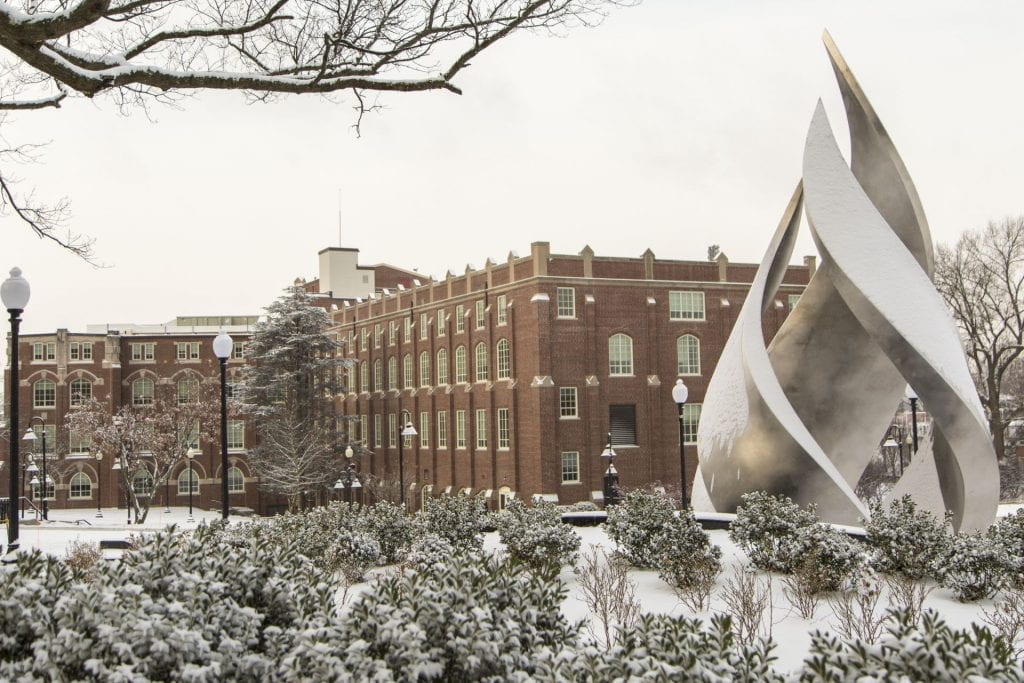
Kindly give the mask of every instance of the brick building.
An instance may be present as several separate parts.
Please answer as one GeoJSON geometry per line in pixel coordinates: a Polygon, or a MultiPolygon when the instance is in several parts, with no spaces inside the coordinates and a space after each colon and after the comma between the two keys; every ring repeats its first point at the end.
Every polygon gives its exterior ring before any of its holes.
{"type": "MultiPolygon", "coordinates": [[[[683,378],[691,393],[683,414],[689,482],[696,466],[695,436],[704,391],[754,275],[757,265],[729,263],[723,254],[714,262],[658,260],[649,249],[639,258],[598,257],[587,247],[577,255],[552,255],[546,242],[537,242],[525,258],[510,254],[506,263],[487,263],[481,271],[468,266],[463,274],[381,293],[365,301],[342,303],[333,315],[339,338],[347,340],[346,355],[356,363],[347,382],[349,394],[338,398],[340,412],[358,418],[351,437],[365,444],[362,470],[389,479],[398,480],[398,435],[407,420],[419,431],[404,447],[405,493],[413,509],[427,496],[463,493],[484,494],[492,507],[500,507],[508,496],[536,497],[564,504],[599,498],[605,464],[600,457],[611,431],[622,485],[627,488],[652,483],[679,486],[679,421],[670,391],[677,378],[683,378]]],[[[790,268],[766,320],[765,336],[773,337],[814,271],[814,257],[807,257],[804,266],[790,268]]]]}

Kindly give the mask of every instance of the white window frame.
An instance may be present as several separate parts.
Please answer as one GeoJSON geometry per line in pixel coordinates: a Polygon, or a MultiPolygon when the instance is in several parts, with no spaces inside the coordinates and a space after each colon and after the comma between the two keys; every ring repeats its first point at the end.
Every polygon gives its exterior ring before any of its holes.
{"type": "Polygon", "coordinates": [[[497,309],[496,314],[496,322],[498,326],[503,326],[507,324],[507,296],[504,294],[499,294],[496,299],[496,305],[497,309]]]}
{"type": "Polygon", "coordinates": [[[467,354],[465,346],[461,345],[455,349],[455,382],[456,384],[469,382],[468,381],[467,354]]]}
{"type": "Polygon", "coordinates": [[[388,448],[397,448],[397,415],[391,412],[388,416],[388,448]]]}
{"type": "Polygon", "coordinates": [[[410,389],[415,387],[415,383],[414,366],[411,353],[408,353],[403,356],[402,362],[403,362],[402,374],[403,388],[410,389]]]}
{"type": "Polygon", "coordinates": [[[382,415],[378,413],[374,415],[374,446],[378,448],[383,445],[382,438],[382,415]]]}
{"type": "Polygon", "coordinates": [[[227,445],[229,450],[245,450],[245,420],[228,420],[228,428],[227,445]]]}
{"type": "Polygon", "coordinates": [[[437,428],[437,445],[438,449],[447,449],[448,442],[447,431],[447,411],[438,411],[436,416],[437,428]]]}
{"type": "Polygon", "coordinates": [[[455,309],[455,333],[463,333],[465,330],[465,312],[463,304],[458,304],[455,309]]]}
{"type": "Polygon", "coordinates": [[[609,337],[608,346],[609,357],[608,364],[608,372],[609,376],[621,376],[628,377],[634,375],[634,365],[633,342],[632,338],[628,335],[624,333],[615,333],[609,337]],[[613,343],[619,344],[616,340],[627,340],[627,344],[618,349],[613,349],[613,343]],[[619,357],[628,349],[628,359],[619,357]]]}
{"type": "Polygon", "coordinates": [[[430,314],[426,312],[421,312],[420,317],[420,332],[419,336],[420,340],[428,340],[430,314]]]}
{"type": "Polygon", "coordinates": [[[455,416],[456,417],[455,424],[455,448],[458,449],[463,450],[467,448],[466,419],[466,410],[457,410],[455,416]]]}
{"type": "Polygon", "coordinates": [[[673,321],[706,321],[706,302],[704,292],[691,290],[669,291],[669,319],[673,321]],[[695,305],[699,300],[699,306],[695,305]]]}
{"type": "Polygon", "coordinates": [[[238,467],[233,465],[228,468],[228,490],[229,494],[237,494],[245,492],[244,472],[238,467]],[[233,472],[238,472],[237,478],[232,477],[233,472]]]}
{"type": "Polygon", "coordinates": [[[488,446],[487,421],[487,409],[477,409],[475,412],[475,440],[476,450],[487,450],[488,446]]]}
{"type": "Polygon", "coordinates": [[[421,411],[419,415],[420,428],[419,432],[420,444],[421,449],[430,449],[430,425],[431,421],[429,412],[421,411]]]}
{"type": "Polygon", "coordinates": [[[562,451],[560,456],[561,474],[561,484],[569,484],[580,483],[581,479],[579,456],[579,451],[562,451]]]}
{"type": "Polygon", "coordinates": [[[131,386],[132,394],[132,406],[144,406],[153,404],[155,397],[155,383],[151,378],[145,377],[134,379],[131,386]],[[144,386],[144,383],[148,383],[148,392],[145,392],[140,389],[144,386]],[[137,392],[136,387],[141,387],[137,392]]]}
{"type": "Polygon", "coordinates": [[[420,353],[419,362],[419,369],[420,387],[427,387],[431,386],[431,378],[430,355],[428,351],[425,350],[420,353]]]}
{"type": "Polygon", "coordinates": [[[445,313],[444,309],[439,309],[436,313],[436,320],[437,336],[442,337],[446,336],[445,323],[445,313]]]}
{"type": "Polygon", "coordinates": [[[476,382],[485,382],[489,380],[489,362],[487,345],[483,342],[479,342],[474,349],[474,377],[476,382]]]}
{"type": "Polygon", "coordinates": [[[700,376],[701,370],[700,339],[694,335],[690,334],[685,334],[677,337],[677,374],[680,376],[700,376]]]}
{"type": "Polygon", "coordinates": [[[486,320],[486,308],[484,300],[479,300],[474,303],[474,317],[475,329],[478,330],[484,329],[486,320]]]}
{"type": "Polygon", "coordinates": [[[382,359],[379,358],[374,361],[374,366],[373,385],[374,391],[383,391],[383,364],[382,359]]]}
{"type": "Polygon", "coordinates": [[[508,339],[502,338],[496,343],[496,379],[511,379],[511,345],[508,339]]]}
{"type": "Polygon", "coordinates": [[[199,476],[194,468],[185,467],[179,474],[176,481],[177,489],[177,495],[182,496],[187,496],[191,487],[193,496],[199,494],[199,476]]]}
{"type": "Polygon", "coordinates": [[[180,361],[187,360],[194,360],[199,359],[200,349],[200,342],[175,342],[176,359],[180,361]]]}
{"type": "Polygon", "coordinates": [[[69,480],[69,500],[86,500],[92,498],[93,484],[92,479],[84,472],[80,471],[73,474],[69,480]],[[83,478],[88,482],[88,494],[83,496],[80,492],[76,494],[76,480],[79,480],[83,478]]]}
{"type": "Polygon", "coordinates": [[[56,408],[56,383],[51,379],[43,377],[32,384],[33,408],[56,408]],[[43,393],[41,397],[41,389],[43,393]]]}
{"type": "Polygon", "coordinates": [[[683,441],[684,445],[692,445],[697,443],[697,434],[702,407],[702,403],[688,403],[683,405],[682,425],[683,441]]]}
{"type": "Polygon", "coordinates": [[[86,379],[80,377],[69,382],[69,405],[73,407],[83,405],[92,399],[92,382],[86,379]],[[89,388],[84,393],[80,391],[83,386],[89,388]]]}
{"type": "Polygon", "coordinates": [[[437,352],[436,362],[437,382],[438,385],[447,385],[449,376],[448,359],[447,349],[441,347],[437,352]]]}
{"type": "Polygon", "coordinates": [[[576,297],[576,290],[572,287],[556,287],[556,317],[562,319],[575,319],[576,315],[576,307],[575,303],[576,297]]]}
{"type": "Polygon", "coordinates": [[[509,408],[497,408],[496,412],[497,434],[497,448],[500,450],[508,450],[510,447],[510,433],[509,408]]]}
{"type": "Polygon", "coordinates": [[[576,419],[579,417],[578,402],[578,388],[574,387],[559,387],[559,415],[560,419],[576,419]]]}
{"type": "Polygon", "coordinates": [[[388,336],[388,346],[393,346],[396,344],[397,334],[397,325],[395,320],[389,321],[388,336]]]}
{"type": "Polygon", "coordinates": [[[149,361],[155,359],[155,343],[132,343],[131,345],[132,361],[149,361]]]}
{"type": "Polygon", "coordinates": [[[392,356],[388,358],[388,390],[397,390],[399,387],[399,378],[397,364],[397,356],[392,356]]]}
{"type": "Polygon", "coordinates": [[[369,391],[369,372],[368,361],[362,361],[360,364],[360,393],[366,393],[369,391]]]}

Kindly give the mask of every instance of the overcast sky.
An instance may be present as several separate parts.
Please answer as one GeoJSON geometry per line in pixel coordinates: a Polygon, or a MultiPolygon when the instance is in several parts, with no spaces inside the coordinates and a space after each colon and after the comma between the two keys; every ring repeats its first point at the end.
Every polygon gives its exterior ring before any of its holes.
{"type": "MultiPolygon", "coordinates": [[[[616,11],[601,26],[554,38],[524,33],[490,49],[457,79],[465,94],[434,93],[385,96],[386,111],[366,118],[361,139],[353,135],[351,104],[296,97],[270,105],[247,105],[239,94],[204,94],[183,103],[183,111],[156,106],[151,122],[141,112],[121,117],[110,100],[74,100],[62,108],[21,115],[4,133],[11,141],[52,140],[42,164],[19,170],[42,194],[72,197],[75,228],[95,237],[98,257],[112,266],[98,271],[29,234],[13,217],[2,220],[3,271],[21,265],[34,290],[22,330],[36,332],[106,322],[163,322],[178,315],[255,313],[297,276],[316,277],[317,250],[338,244],[338,198],[341,191],[342,246],[359,247],[363,263],[388,262],[437,277],[515,251],[525,256],[532,240],[547,240],[557,253],[575,253],[588,243],[598,255],[638,256],[649,246],[659,258],[701,259],[714,242],[733,260],[759,261],[799,176],[804,139],[816,100],[822,98],[841,142],[847,138],[840,98],[819,36],[828,27],[890,133],[918,188],[936,242],[948,241],[991,218],[1024,213],[1023,48],[1024,2],[836,2],[647,0],[637,7],[616,11]]],[[[805,227],[793,259],[814,251],[805,227]]]]}

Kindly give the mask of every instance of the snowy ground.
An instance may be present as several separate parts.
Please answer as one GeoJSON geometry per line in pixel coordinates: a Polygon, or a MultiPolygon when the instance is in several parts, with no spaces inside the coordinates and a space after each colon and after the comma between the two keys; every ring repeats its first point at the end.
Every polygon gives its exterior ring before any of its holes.
{"type": "MultiPolygon", "coordinates": [[[[168,514],[161,508],[151,511],[144,525],[127,524],[125,510],[104,509],[102,518],[95,518],[95,511],[79,510],[51,510],[49,521],[39,524],[30,519],[23,520],[20,532],[22,548],[39,548],[52,554],[62,554],[70,543],[77,540],[98,544],[102,540],[122,540],[133,534],[153,532],[173,523],[187,529],[202,520],[219,519],[219,511],[194,510],[195,522],[188,522],[188,508],[172,508],[168,514]]],[[[778,646],[776,652],[778,670],[791,670],[800,665],[810,644],[810,633],[815,630],[833,630],[831,609],[825,600],[820,603],[813,619],[805,620],[790,608],[778,576],[773,581],[773,637],[778,646]]],[[[651,570],[631,570],[630,576],[637,586],[637,596],[645,612],[707,618],[708,613],[694,613],[681,604],[671,589],[651,570]]],[[[925,605],[939,612],[952,627],[964,628],[974,621],[981,622],[983,608],[991,606],[991,601],[963,604],[956,601],[947,589],[937,588],[928,595],[925,605]]],[[[724,605],[717,595],[735,567],[746,565],[746,557],[729,539],[726,531],[710,531],[712,542],[722,548],[724,569],[717,583],[710,611],[724,611],[724,605]]],[[[560,577],[569,590],[563,608],[565,615],[572,620],[586,619],[587,611],[571,568],[564,568],[560,577]]],[[[575,527],[582,540],[581,551],[596,544],[610,552],[614,548],[600,527],[575,527]]],[[[501,545],[495,532],[485,538],[485,548],[496,549],[501,545]]],[[[1011,514],[1024,505],[1000,505],[999,515],[1011,514]]],[[[363,585],[354,586],[349,598],[367,587],[363,585]]],[[[232,516],[232,521],[243,521],[249,518],[232,516]]]]}

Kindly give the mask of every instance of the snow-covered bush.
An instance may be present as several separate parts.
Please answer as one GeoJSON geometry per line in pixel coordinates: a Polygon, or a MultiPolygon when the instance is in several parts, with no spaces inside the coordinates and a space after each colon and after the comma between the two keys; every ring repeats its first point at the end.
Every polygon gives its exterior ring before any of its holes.
{"type": "Polygon", "coordinates": [[[456,554],[456,548],[445,538],[431,533],[427,533],[416,537],[404,559],[404,566],[416,572],[427,571],[439,565],[443,565],[451,560],[452,556],[456,554]]]}
{"type": "Polygon", "coordinates": [[[380,547],[383,563],[393,563],[399,561],[410,547],[415,533],[412,519],[406,515],[401,506],[385,501],[378,501],[375,505],[362,508],[363,522],[365,529],[373,535],[380,547]]]}
{"type": "Polygon", "coordinates": [[[814,525],[817,521],[814,505],[805,510],[785,496],[773,496],[764,492],[751,492],[742,497],[743,503],[737,510],[735,518],[730,527],[729,536],[747,555],[755,566],[764,569],[788,573],[793,570],[799,549],[795,542],[801,529],[814,525]]]}
{"type": "Polygon", "coordinates": [[[568,511],[573,512],[586,512],[599,511],[600,508],[594,503],[589,501],[582,501],[573,504],[568,507],[568,511]]]}
{"type": "Polygon", "coordinates": [[[728,681],[780,683],[785,679],[771,667],[773,644],[769,641],[759,641],[747,649],[735,643],[729,617],[715,614],[706,625],[701,620],[663,615],[644,615],[623,635],[619,645],[608,648],[588,647],[563,651],[554,666],[549,679],[570,681],[728,681]]]}
{"type": "Polygon", "coordinates": [[[345,579],[350,583],[362,580],[365,573],[369,568],[380,563],[381,559],[381,548],[375,537],[368,532],[342,527],[333,536],[323,555],[323,566],[330,572],[341,572],[345,579]]]}
{"type": "Polygon", "coordinates": [[[478,551],[482,548],[483,542],[482,532],[487,524],[487,512],[482,500],[478,497],[457,495],[426,499],[424,508],[416,515],[415,524],[419,534],[432,534],[445,538],[456,550],[478,551]]]}
{"type": "Polygon", "coordinates": [[[711,543],[710,536],[701,526],[690,509],[682,511],[664,526],[659,544],[660,560],[658,565],[659,577],[671,586],[683,602],[696,611],[702,611],[708,604],[712,587],[721,570],[722,550],[711,543]]]}
{"type": "Polygon", "coordinates": [[[551,504],[538,504],[531,508],[518,499],[512,499],[502,513],[497,516],[497,529],[501,539],[513,560],[525,563],[535,568],[550,565],[558,567],[568,564],[574,564],[580,547],[580,538],[570,526],[562,522],[559,510],[551,504]]]}
{"type": "Polygon", "coordinates": [[[68,567],[79,576],[83,578],[90,578],[98,562],[102,562],[102,554],[97,544],[76,540],[70,543],[66,550],[63,560],[68,567]]]}
{"type": "Polygon", "coordinates": [[[672,502],[662,495],[639,489],[628,493],[619,505],[608,507],[605,527],[608,537],[616,544],[618,553],[634,566],[644,568],[657,567],[661,557],[661,546],[664,530],[675,518],[675,510],[672,502]]]}
{"type": "Polygon", "coordinates": [[[1003,547],[990,536],[977,533],[962,533],[954,536],[948,546],[945,553],[934,559],[931,571],[941,585],[951,589],[960,601],[968,602],[991,597],[1006,584],[1008,559],[1003,547]]]}
{"type": "Polygon", "coordinates": [[[950,539],[945,525],[925,510],[920,510],[908,495],[891,502],[887,508],[880,504],[872,505],[870,518],[865,525],[867,543],[872,551],[871,560],[874,567],[879,571],[915,580],[920,580],[929,576],[935,560],[946,553],[950,539]]]}
{"type": "Polygon", "coordinates": [[[970,631],[951,629],[937,613],[927,609],[919,620],[906,612],[897,612],[886,633],[878,642],[844,641],[831,634],[813,633],[810,654],[805,660],[799,680],[803,682],[908,681],[1024,681],[1024,665],[1019,661],[1014,661],[1012,653],[1003,639],[993,635],[989,629],[974,624],[970,631]]]}
{"type": "Polygon", "coordinates": [[[824,593],[839,590],[865,561],[864,549],[843,533],[824,524],[817,523],[799,530],[793,540],[794,572],[801,575],[815,593],[824,593]]]}
{"type": "Polygon", "coordinates": [[[1020,509],[1013,514],[1000,519],[992,529],[993,537],[1006,554],[1008,581],[1018,590],[1024,590],[1024,509],[1020,509]]]}

